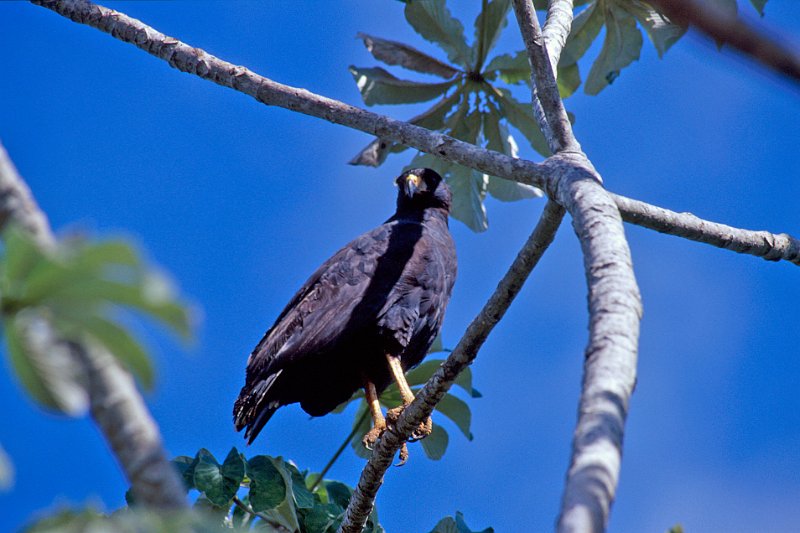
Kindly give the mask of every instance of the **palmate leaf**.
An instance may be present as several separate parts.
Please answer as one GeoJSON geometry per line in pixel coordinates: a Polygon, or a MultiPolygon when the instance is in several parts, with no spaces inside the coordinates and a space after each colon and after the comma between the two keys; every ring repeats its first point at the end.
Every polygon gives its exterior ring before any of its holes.
{"type": "Polygon", "coordinates": [[[636,24],[636,18],[613,2],[605,8],[605,17],[606,33],[602,49],[592,66],[585,82],[584,89],[587,94],[596,95],[605,87],[613,82],[619,75],[621,70],[639,57],[642,44],[642,35],[636,24]]]}
{"type": "Polygon", "coordinates": [[[531,73],[530,66],[526,51],[520,51],[513,55],[509,54],[504,54],[496,56],[487,64],[484,76],[491,81],[499,77],[504,83],[513,84],[517,84],[523,82],[530,84],[530,79],[531,73]]]}
{"type": "Polygon", "coordinates": [[[413,103],[428,101],[445,94],[456,82],[450,81],[435,83],[423,83],[399,79],[380,67],[364,68],[352,66],[349,69],[357,85],[365,104],[369,106],[377,104],[390,104],[413,103]]]}
{"type": "MultiPolygon", "coordinates": [[[[490,104],[487,112],[482,114],[483,122],[483,133],[488,149],[500,152],[515,158],[518,157],[518,148],[516,142],[509,132],[506,126],[501,121],[501,116],[498,110],[490,104]]],[[[489,194],[501,201],[515,201],[527,198],[539,197],[543,195],[541,190],[532,186],[494,176],[490,176],[487,190],[489,194]]]]}
{"type": "MultiPolygon", "coordinates": [[[[438,130],[444,127],[445,118],[464,97],[464,93],[459,88],[450,95],[443,98],[427,111],[410,119],[410,123],[433,130],[438,130]]],[[[377,138],[376,138],[352,159],[349,164],[356,165],[379,166],[383,163],[390,152],[398,153],[406,150],[408,146],[377,138]]]]}
{"type": "Polygon", "coordinates": [[[547,142],[538,125],[533,114],[532,106],[528,103],[523,104],[519,102],[512,96],[510,92],[504,89],[499,89],[496,98],[501,114],[505,117],[507,121],[523,134],[527,138],[531,145],[537,152],[546,157],[551,155],[547,142]]]}
{"type": "Polygon", "coordinates": [[[454,18],[446,7],[444,0],[425,0],[407,2],[405,9],[405,16],[407,21],[423,38],[440,46],[447,54],[449,59],[452,63],[466,67],[470,58],[470,51],[465,40],[463,26],[459,20],[454,18]]]}
{"type": "Polygon", "coordinates": [[[138,377],[146,388],[153,384],[153,372],[147,352],[128,331],[110,318],[110,313],[121,308],[129,308],[162,322],[187,338],[190,333],[189,311],[176,300],[171,284],[165,276],[145,266],[134,249],[121,239],[94,243],[79,239],[69,239],[48,250],[42,250],[25,234],[12,230],[4,234],[5,248],[0,263],[0,283],[2,287],[2,307],[8,356],[23,386],[44,406],[71,416],[78,416],[86,411],[88,404],[81,367],[74,359],[72,343],[84,343],[88,350],[105,350],[114,356],[138,377]]]}
{"type": "Polygon", "coordinates": [[[460,71],[408,45],[395,41],[379,38],[359,31],[357,38],[362,39],[368,51],[377,59],[389,65],[397,65],[418,72],[435,75],[448,79],[453,77],[460,71]]]}
{"type": "Polygon", "coordinates": [[[664,15],[660,13],[647,3],[637,0],[629,0],[624,4],[626,10],[635,16],[640,25],[646,30],[649,38],[657,50],[659,57],[663,57],[664,53],[686,33],[687,27],[676,24],[672,22],[664,15]]]}
{"type": "Polygon", "coordinates": [[[478,71],[484,63],[489,53],[495,45],[500,35],[507,24],[507,16],[511,5],[510,0],[491,0],[481,12],[477,16],[474,24],[475,28],[475,41],[471,49],[471,66],[478,71]]]}

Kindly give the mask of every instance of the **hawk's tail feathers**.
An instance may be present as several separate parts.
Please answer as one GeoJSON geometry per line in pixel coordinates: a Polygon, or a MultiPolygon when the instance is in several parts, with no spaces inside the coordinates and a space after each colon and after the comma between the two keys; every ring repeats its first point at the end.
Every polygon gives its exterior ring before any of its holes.
{"type": "Polygon", "coordinates": [[[281,375],[282,369],[274,374],[269,375],[266,379],[258,381],[254,386],[245,385],[234,405],[234,424],[237,431],[245,430],[245,438],[250,445],[281,404],[270,397],[270,393],[277,379],[281,375]]]}

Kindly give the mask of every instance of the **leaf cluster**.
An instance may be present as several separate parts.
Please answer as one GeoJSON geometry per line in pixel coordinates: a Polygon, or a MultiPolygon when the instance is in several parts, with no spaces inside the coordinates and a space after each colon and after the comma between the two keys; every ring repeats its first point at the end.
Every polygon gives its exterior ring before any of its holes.
{"type": "Polygon", "coordinates": [[[75,362],[75,350],[78,343],[96,350],[103,350],[113,355],[148,388],[152,386],[154,377],[151,361],[145,349],[119,320],[123,310],[130,310],[161,323],[185,338],[190,336],[190,315],[186,306],[177,300],[171,283],[166,276],[146,265],[137,252],[128,242],[120,239],[91,242],[80,238],[66,240],[46,249],[37,244],[29,234],[11,227],[4,234],[4,244],[0,261],[0,312],[8,357],[17,376],[27,391],[43,406],[73,416],[83,414],[89,405],[80,364],[75,362]]]}
{"type": "MultiPolygon", "coordinates": [[[[536,150],[545,155],[550,154],[547,144],[536,124],[531,107],[516,100],[508,90],[496,88],[492,83],[495,78],[485,62],[506,24],[511,0],[491,0],[484,3],[484,8],[474,22],[475,39],[472,45],[467,44],[462,23],[451,15],[443,0],[408,2],[405,7],[405,19],[422,37],[438,46],[447,54],[450,65],[408,45],[362,33],[358,35],[372,55],[379,61],[443,79],[432,83],[399,79],[381,67],[349,67],[363,99],[367,105],[416,103],[437,100],[433,107],[409,120],[413,124],[433,130],[440,130],[457,139],[517,157],[517,142],[509,131],[509,124],[522,132],[536,150]]],[[[478,172],[463,166],[447,162],[426,154],[418,154],[407,168],[424,166],[435,169],[444,176],[453,191],[452,216],[476,231],[488,229],[488,220],[484,202],[487,194],[505,202],[541,196],[541,191],[533,187],[478,172]]],[[[408,147],[383,139],[377,138],[352,159],[351,164],[380,166],[389,154],[403,152],[408,147]]],[[[503,65],[490,67],[495,70],[503,65]]]]}
{"type": "MultiPolygon", "coordinates": [[[[207,449],[200,449],[195,457],[179,456],[173,462],[180,473],[188,490],[197,490],[200,494],[195,503],[195,508],[202,509],[229,527],[244,530],[282,531],[308,533],[334,533],[342,522],[345,510],[352,494],[352,488],[338,481],[320,480],[318,475],[300,471],[294,464],[279,457],[258,455],[248,459],[234,447],[221,464],[207,449]]],[[[378,523],[377,510],[373,510],[364,529],[368,533],[381,533],[385,530],[378,523]]]]}

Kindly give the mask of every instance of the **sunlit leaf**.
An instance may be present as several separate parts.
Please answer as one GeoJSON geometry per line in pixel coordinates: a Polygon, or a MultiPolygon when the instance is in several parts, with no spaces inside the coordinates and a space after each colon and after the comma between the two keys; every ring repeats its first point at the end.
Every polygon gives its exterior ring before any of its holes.
{"type": "Polygon", "coordinates": [[[648,4],[637,0],[631,0],[623,5],[627,11],[633,14],[641,25],[646,31],[651,41],[655,47],[660,57],[676,42],[685,34],[687,28],[671,22],[666,16],[660,13],[648,4]]]}
{"type": "Polygon", "coordinates": [[[504,89],[499,89],[500,96],[497,97],[497,102],[500,108],[502,115],[518,130],[527,138],[531,145],[537,152],[546,157],[551,155],[547,142],[538,125],[533,114],[531,103],[521,103],[514,99],[510,92],[504,89]]]}
{"type": "Polygon", "coordinates": [[[587,94],[596,95],[619,76],[621,69],[638,59],[642,45],[642,36],[636,24],[636,20],[631,14],[612,3],[606,10],[606,34],[601,52],[595,60],[585,81],[584,89],[587,94]]]}
{"type": "MultiPolygon", "coordinates": [[[[450,95],[444,98],[425,112],[410,119],[410,123],[433,130],[441,130],[444,126],[444,120],[463,96],[461,90],[456,90],[450,95]]],[[[348,163],[354,165],[379,166],[383,163],[390,152],[398,153],[408,148],[406,145],[399,144],[386,140],[376,138],[348,163]]]]}
{"type": "Polygon", "coordinates": [[[603,9],[593,2],[590,6],[583,10],[574,18],[572,26],[559,61],[559,66],[566,66],[574,64],[585,54],[598,34],[604,23],[603,9]]]}
{"type": "Polygon", "coordinates": [[[507,15],[510,8],[510,0],[491,0],[486,6],[478,15],[475,21],[475,42],[471,50],[472,60],[472,66],[476,67],[483,64],[487,56],[495,45],[500,35],[507,24],[507,15]]]}
{"type": "Polygon", "coordinates": [[[529,60],[526,51],[520,51],[513,55],[505,54],[494,57],[486,67],[487,79],[493,79],[498,77],[507,84],[516,84],[522,82],[530,84],[531,73],[529,60]]]}
{"type": "Polygon", "coordinates": [[[471,424],[471,412],[469,406],[462,400],[451,394],[447,393],[442,397],[441,401],[437,404],[436,409],[456,424],[456,425],[468,440],[472,440],[473,436],[470,430],[471,424]]]}
{"type": "Polygon", "coordinates": [[[349,69],[356,83],[364,102],[369,106],[377,104],[394,104],[423,102],[444,95],[448,89],[454,85],[455,81],[450,81],[435,83],[424,83],[399,79],[380,67],[364,68],[352,66],[349,69]]]}
{"type": "Polygon", "coordinates": [[[563,66],[559,65],[557,83],[559,91],[559,95],[564,99],[572,95],[580,85],[581,81],[578,64],[572,64],[567,66],[563,66]]]}
{"type": "Polygon", "coordinates": [[[439,460],[444,455],[449,441],[449,437],[446,431],[440,426],[434,423],[431,434],[420,441],[425,454],[429,458],[433,460],[439,460]]]}
{"type": "Polygon", "coordinates": [[[453,194],[450,216],[464,223],[475,232],[481,232],[488,229],[488,217],[483,201],[485,197],[488,180],[488,176],[473,169],[457,165],[453,165],[446,180],[453,194]]]}
{"type": "Polygon", "coordinates": [[[423,38],[440,46],[447,54],[450,61],[455,64],[466,67],[469,59],[469,49],[465,41],[463,24],[451,15],[445,4],[445,0],[425,0],[408,2],[405,8],[405,16],[407,21],[423,38]]]}
{"type": "Polygon", "coordinates": [[[363,41],[368,51],[377,59],[389,65],[398,65],[414,71],[435,75],[445,78],[451,78],[457,74],[458,70],[408,45],[398,42],[384,39],[363,33],[358,33],[357,37],[363,41]]]}
{"type": "MultiPolygon", "coordinates": [[[[500,152],[515,158],[519,156],[516,142],[509,132],[506,126],[501,121],[501,116],[495,106],[489,106],[488,112],[482,114],[483,124],[483,135],[486,140],[488,149],[500,152]]],[[[487,189],[488,193],[502,201],[515,201],[528,198],[539,197],[543,194],[539,189],[529,185],[493,176],[490,176],[487,189]]]]}

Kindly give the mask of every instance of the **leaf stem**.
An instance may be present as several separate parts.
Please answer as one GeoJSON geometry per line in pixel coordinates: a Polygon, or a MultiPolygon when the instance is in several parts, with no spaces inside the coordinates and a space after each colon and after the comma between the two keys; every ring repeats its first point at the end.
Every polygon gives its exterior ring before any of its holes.
{"type": "Polygon", "coordinates": [[[365,410],[361,416],[356,422],[351,431],[328,462],[320,473],[319,476],[310,489],[312,493],[321,483],[324,477],[341,455],[357,432],[361,424],[369,413],[369,410],[365,410]]]}

